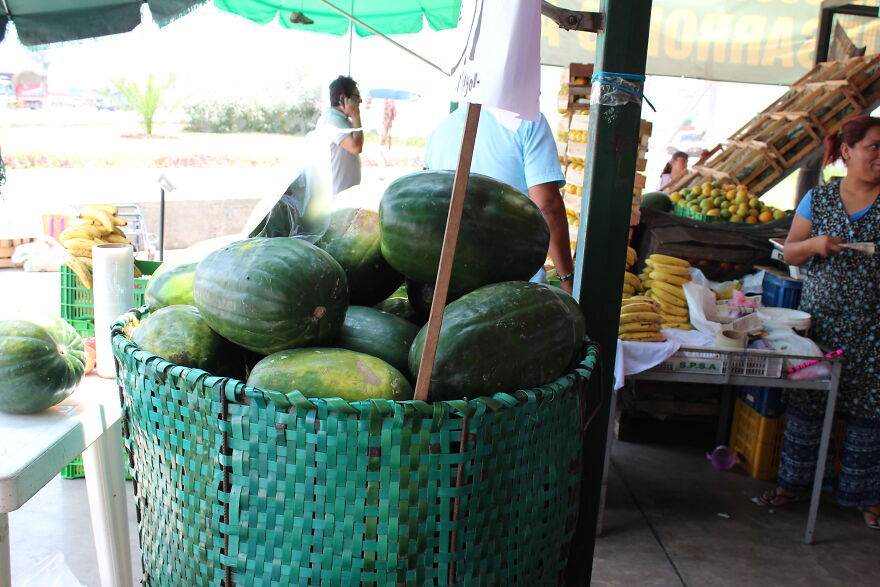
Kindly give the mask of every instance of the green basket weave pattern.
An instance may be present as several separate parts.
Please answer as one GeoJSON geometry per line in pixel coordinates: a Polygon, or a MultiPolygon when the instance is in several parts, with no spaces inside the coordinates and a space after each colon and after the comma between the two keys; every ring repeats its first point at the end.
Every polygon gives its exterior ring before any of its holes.
{"type": "Polygon", "coordinates": [[[245,386],[242,382],[171,364],[136,347],[120,333],[125,323],[140,315],[144,307],[115,323],[113,340],[125,413],[124,435],[132,464],[146,583],[153,585],[236,585],[258,586],[317,585],[560,585],[577,516],[583,418],[581,396],[598,356],[594,347],[587,345],[584,359],[570,373],[541,388],[463,401],[429,403],[378,400],[350,403],[337,399],[308,399],[298,392],[282,394],[245,386]]]}

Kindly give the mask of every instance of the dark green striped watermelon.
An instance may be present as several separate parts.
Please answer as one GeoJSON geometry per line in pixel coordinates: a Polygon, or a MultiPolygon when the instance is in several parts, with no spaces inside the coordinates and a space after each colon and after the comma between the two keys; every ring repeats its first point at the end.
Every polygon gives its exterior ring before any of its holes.
{"type": "Polygon", "coordinates": [[[357,401],[373,399],[410,400],[413,395],[411,386],[404,375],[387,363],[375,357],[345,349],[333,348],[303,348],[283,351],[269,355],[254,366],[247,381],[248,385],[263,389],[286,393],[297,390],[307,397],[324,398],[339,397],[347,401],[357,401]]]}
{"type": "MultiPolygon", "coordinates": [[[[560,289],[547,285],[518,281],[493,284],[480,288],[449,304],[445,310],[430,387],[429,396],[432,400],[447,400],[478,397],[530,388],[551,382],[563,373],[582,348],[585,334],[584,318],[578,305],[572,297],[560,289]]],[[[410,372],[418,373],[427,327],[424,326],[414,341],[409,357],[410,372]]]]}
{"type": "Polygon", "coordinates": [[[214,331],[242,347],[263,354],[304,346],[329,345],[335,340],[343,323],[348,304],[348,290],[344,271],[328,253],[300,239],[280,237],[276,238],[254,238],[236,242],[210,253],[198,266],[193,287],[196,307],[214,331]]]}
{"type": "Polygon", "coordinates": [[[373,307],[379,310],[401,317],[419,326],[421,326],[426,320],[421,317],[414,309],[407,298],[397,297],[393,297],[378,303],[373,307]]]}
{"type": "Polygon", "coordinates": [[[408,373],[408,355],[412,342],[420,330],[418,326],[398,316],[369,307],[361,306],[349,306],[337,344],[339,347],[363,353],[382,359],[404,374],[408,373]]]}
{"type": "Polygon", "coordinates": [[[0,319],[0,412],[20,414],[37,412],[57,404],[73,393],[83,377],[86,357],[82,339],[70,325],[61,319],[47,314],[26,318],[0,319]]]}
{"type": "MultiPolygon", "coordinates": [[[[449,290],[464,293],[490,283],[514,280],[528,280],[543,266],[549,247],[549,229],[540,210],[526,195],[509,185],[482,175],[470,174],[449,290]]],[[[404,176],[394,181],[386,190],[380,203],[381,252],[390,265],[411,279],[424,283],[435,283],[447,218],[454,173],[450,171],[425,171],[404,176]]]]}
{"type": "Polygon", "coordinates": [[[342,267],[346,274],[350,295],[350,303],[354,305],[373,305],[389,297],[403,282],[403,275],[391,267],[382,255],[380,248],[380,236],[379,217],[376,211],[363,208],[343,208],[333,212],[328,229],[316,245],[329,253],[342,267]]]}

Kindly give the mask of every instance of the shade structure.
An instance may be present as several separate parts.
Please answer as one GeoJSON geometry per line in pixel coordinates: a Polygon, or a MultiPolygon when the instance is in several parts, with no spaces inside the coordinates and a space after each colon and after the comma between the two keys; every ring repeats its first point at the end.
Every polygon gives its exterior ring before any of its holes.
{"type": "Polygon", "coordinates": [[[141,23],[141,10],[143,3],[148,5],[154,21],[161,27],[208,0],[2,0],[0,4],[0,41],[4,39],[9,22],[13,22],[22,44],[31,46],[84,39],[128,32],[141,23]]]}
{"type": "Polygon", "coordinates": [[[411,91],[385,88],[374,88],[367,90],[366,94],[371,98],[378,99],[386,99],[406,101],[416,101],[422,96],[419,94],[411,91]]]}
{"type": "MultiPolygon", "coordinates": [[[[319,0],[214,0],[215,6],[222,10],[239,15],[260,24],[266,24],[275,19],[282,27],[307,31],[344,36],[349,30],[350,19],[327,5],[329,4],[348,14],[384,35],[414,33],[422,30],[425,22],[434,30],[442,30],[456,27],[462,0],[330,0],[326,3],[319,0]]],[[[355,23],[354,30],[360,36],[367,36],[375,33],[355,23]]]]}

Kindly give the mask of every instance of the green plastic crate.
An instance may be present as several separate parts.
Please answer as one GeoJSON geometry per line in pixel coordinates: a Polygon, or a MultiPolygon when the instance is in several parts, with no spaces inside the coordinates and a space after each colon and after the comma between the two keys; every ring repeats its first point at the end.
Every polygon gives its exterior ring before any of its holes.
{"type": "Polygon", "coordinates": [[[727,220],[719,216],[714,216],[695,211],[676,205],[673,208],[673,213],[678,216],[692,219],[710,223],[727,222],[727,220]]]}
{"type": "MultiPolygon", "coordinates": [[[[72,480],[86,477],[81,456],[77,457],[63,469],[60,474],[62,478],[72,480]]],[[[130,480],[131,478],[126,462],[125,467],[126,480],[130,480]]]]}
{"type": "MultiPolygon", "coordinates": [[[[94,336],[93,290],[85,288],[77,275],[66,265],[61,266],[61,300],[60,315],[84,338],[94,336]]],[[[134,308],[143,305],[144,293],[149,278],[161,264],[160,262],[136,260],[135,264],[142,273],[143,277],[134,278],[134,308]]]]}

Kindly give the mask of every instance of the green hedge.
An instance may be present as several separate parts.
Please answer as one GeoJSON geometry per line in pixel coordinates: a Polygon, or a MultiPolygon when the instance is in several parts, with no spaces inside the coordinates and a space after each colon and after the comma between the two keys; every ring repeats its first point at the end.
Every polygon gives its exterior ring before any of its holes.
{"type": "Polygon", "coordinates": [[[252,132],[298,135],[302,135],[313,129],[320,114],[319,106],[312,102],[305,101],[297,104],[277,104],[269,105],[235,102],[205,102],[184,106],[189,120],[185,130],[196,132],[221,133],[252,132]]]}

